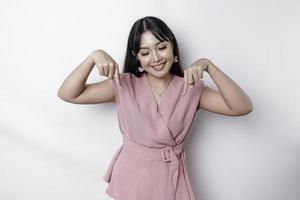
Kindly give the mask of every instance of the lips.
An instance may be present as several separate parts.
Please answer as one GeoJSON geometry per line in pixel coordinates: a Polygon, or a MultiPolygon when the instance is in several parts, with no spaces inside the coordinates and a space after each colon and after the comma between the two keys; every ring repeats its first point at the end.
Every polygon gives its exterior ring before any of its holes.
{"type": "Polygon", "coordinates": [[[152,67],[155,71],[159,71],[163,69],[164,65],[166,62],[159,65],[156,65],[152,67]]]}
{"type": "Polygon", "coordinates": [[[164,63],[161,63],[157,65],[153,65],[152,67],[157,67],[166,63],[167,62],[162,62],[164,63]]]}

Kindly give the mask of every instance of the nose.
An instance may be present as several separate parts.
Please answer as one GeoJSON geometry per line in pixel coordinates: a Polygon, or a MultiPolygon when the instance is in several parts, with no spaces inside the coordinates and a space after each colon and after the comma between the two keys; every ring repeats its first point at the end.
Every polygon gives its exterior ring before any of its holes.
{"type": "Polygon", "coordinates": [[[155,51],[153,53],[153,60],[156,62],[160,61],[161,58],[159,54],[155,51]]]}

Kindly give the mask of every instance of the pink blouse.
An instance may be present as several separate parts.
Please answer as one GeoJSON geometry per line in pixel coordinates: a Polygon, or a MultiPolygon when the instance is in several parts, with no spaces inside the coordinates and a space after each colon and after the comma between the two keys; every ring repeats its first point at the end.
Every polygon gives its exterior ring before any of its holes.
{"type": "Polygon", "coordinates": [[[137,77],[133,74],[129,73],[120,73],[120,79],[122,90],[117,86],[115,80],[112,80],[113,88],[115,93],[118,116],[118,123],[123,139],[123,143],[114,155],[105,175],[102,179],[108,183],[108,187],[105,191],[109,196],[116,200],[195,200],[195,199],[188,172],[184,147],[184,141],[188,134],[198,106],[204,86],[204,81],[200,80],[196,82],[193,88],[189,88],[186,94],[182,97],[183,78],[176,75],[174,75],[169,85],[162,94],[159,105],[157,103],[145,73],[141,77],[137,77]]]}

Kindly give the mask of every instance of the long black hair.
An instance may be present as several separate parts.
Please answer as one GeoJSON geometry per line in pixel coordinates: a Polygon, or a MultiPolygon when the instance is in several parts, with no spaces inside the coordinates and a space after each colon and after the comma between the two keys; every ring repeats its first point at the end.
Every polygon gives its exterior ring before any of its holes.
{"type": "Polygon", "coordinates": [[[144,72],[137,71],[140,65],[140,61],[135,57],[139,52],[142,33],[149,31],[160,41],[170,41],[173,48],[173,53],[174,57],[177,56],[178,62],[174,63],[173,64],[170,69],[170,73],[183,77],[184,75],[180,62],[178,46],[176,39],[174,35],[170,29],[161,19],[151,16],[146,16],[136,21],[133,25],[129,34],[125,59],[123,71],[124,73],[129,72],[133,74],[139,78],[144,72]]]}

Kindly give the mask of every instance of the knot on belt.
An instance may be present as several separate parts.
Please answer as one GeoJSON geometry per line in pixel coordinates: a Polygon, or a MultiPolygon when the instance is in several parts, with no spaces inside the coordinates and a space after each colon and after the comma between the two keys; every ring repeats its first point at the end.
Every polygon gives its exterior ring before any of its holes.
{"type": "Polygon", "coordinates": [[[144,145],[139,144],[132,141],[125,136],[123,136],[123,142],[124,148],[131,152],[136,156],[143,158],[141,159],[152,160],[160,160],[166,162],[170,162],[169,172],[168,183],[167,200],[174,200],[175,198],[175,194],[177,189],[179,174],[179,161],[177,155],[181,154],[183,151],[183,143],[178,144],[175,146],[167,146],[163,148],[158,148],[148,147],[144,145]]]}
{"type": "Polygon", "coordinates": [[[122,150],[125,150],[143,159],[152,160],[160,160],[166,162],[170,162],[168,181],[167,200],[175,200],[175,197],[178,183],[179,175],[179,161],[177,155],[181,154],[184,175],[186,179],[187,187],[189,195],[191,200],[195,200],[191,184],[190,185],[187,167],[186,158],[185,152],[183,148],[183,142],[177,145],[172,147],[171,146],[167,146],[163,148],[156,148],[148,147],[144,145],[136,143],[128,138],[123,134],[123,145],[118,149],[113,158],[111,162],[103,179],[109,183],[111,178],[113,168],[116,161],[122,150]]]}

